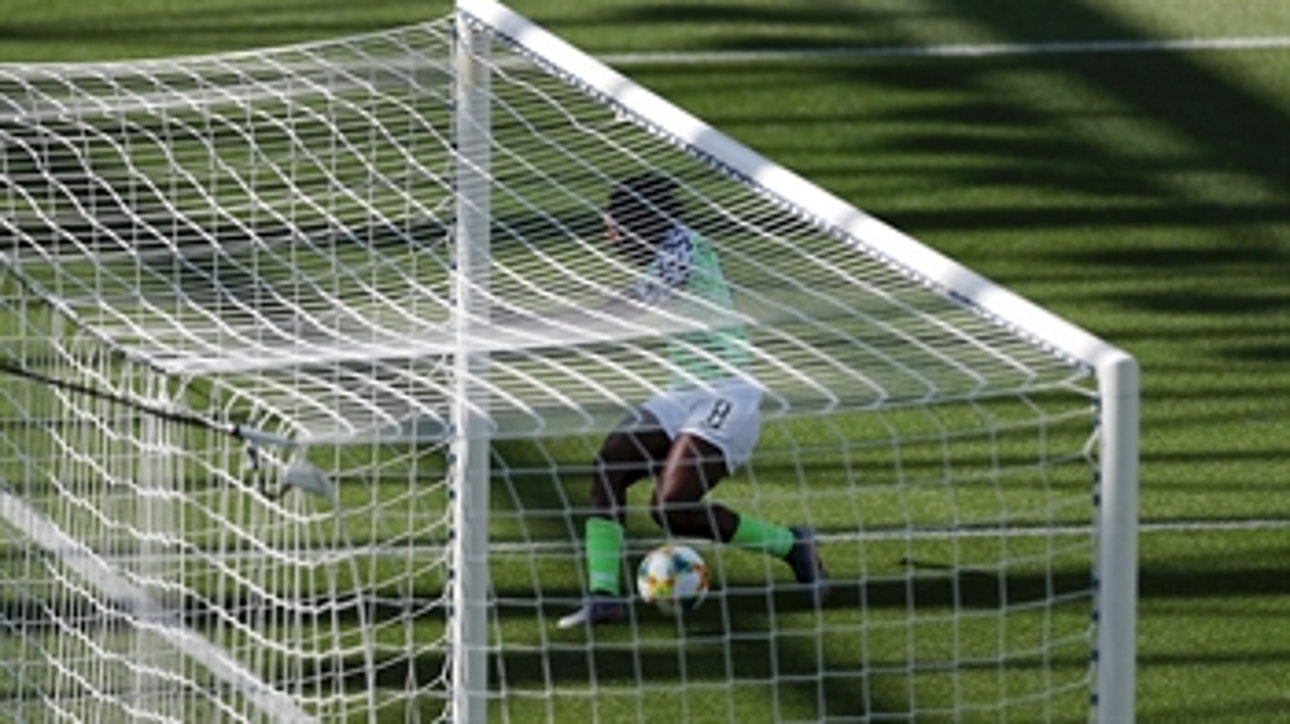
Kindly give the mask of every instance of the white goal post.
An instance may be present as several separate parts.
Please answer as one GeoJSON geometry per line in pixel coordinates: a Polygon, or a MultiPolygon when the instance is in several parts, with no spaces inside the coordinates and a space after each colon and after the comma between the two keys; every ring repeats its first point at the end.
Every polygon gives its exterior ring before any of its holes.
{"type": "Polygon", "coordinates": [[[452,16],[405,28],[267,51],[130,63],[0,65],[0,699],[19,720],[282,721],[785,721],[1130,720],[1134,719],[1139,371],[1131,356],[803,179],[495,1],[460,0],[452,16]],[[586,523],[601,441],[648,397],[678,388],[710,390],[713,371],[754,382],[761,395],[757,444],[708,497],[749,519],[812,530],[831,578],[828,600],[812,605],[773,548],[690,539],[711,570],[711,592],[701,608],[673,617],[631,600],[630,567],[667,536],[652,520],[648,481],[633,487],[623,513],[623,619],[603,626],[559,628],[555,622],[588,594],[586,523]],[[631,178],[665,179],[676,206],[649,200],[682,250],[624,255],[606,221],[611,192],[631,178]]]}

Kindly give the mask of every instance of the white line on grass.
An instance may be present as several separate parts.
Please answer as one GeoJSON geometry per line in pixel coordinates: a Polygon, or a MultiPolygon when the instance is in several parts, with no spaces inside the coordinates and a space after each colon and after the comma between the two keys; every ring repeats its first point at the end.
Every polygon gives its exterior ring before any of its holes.
{"type": "Polygon", "coordinates": [[[618,65],[686,64],[716,64],[840,58],[939,57],[980,57],[1130,53],[1153,53],[1244,50],[1290,50],[1290,36],[1266,36],[1262,37],[1232,37],[1162,40],[1103,40],[1020,43],[949,44],[925,46],[887,46],[784,50],[665,52],[608,54],[600,57],[607,62],[618,65]]]}
{"type": "MultiPolygon", "coordinates": [[[[820,541],[827,543],[840,543],[856,541],[905,541],[963,539],[976,538],[1003,539],[1090,537],[1093,533],[1092,525],[1040,525],[1027,523],[1008,526],[978,526],[919,528],[889,528],[819,534],[820,541]]],[[[422,556],[439,559],[447,566],[448,546],[436,544],[425,544],[411,547],[399,547],[379,545],[360,545],[343,548],[327,547],[293,552],[288,556],[297,563],[388,557],[422,556]]],[[[1250,532],[1290,530],[1290,519],[1198,519],[1140,523],[1140,535],[1206,532],[1250,532]]],[[[47,546],[47,550],[65,560],[89,556],[117,566],[178,561],[184,554],[167,553],[104,555],[74,546],[47,546]]],[[[504,555],[568,556],[576,552],[580,545],[572,540],[531,541],[496,541],[489,546],[492,552],[504,555]]],[[[238,552],[229,554],[212,553],[210,557],[224,560],[259,559],[263,553],[238,552]]],[[[630,549],[637,552],[647,550],[660,541],[647,537],[628,542],[630,549]]],[[[4,494],[0,492],[0,503],[5,500],[4,494]]]]}
{"type": "MultiPolygon", "coordinates": [[[[1092,534],[1092,525],[1043,526],[1030,524],[1004,527],[993,526],[923,529],[892,529],[880,531],[865,531],[858,536],[868,540],[976,538],[1027,538],[1057,536],[1084,536],[1092,534]]],[[[1139,534],[1227,531],[1273,531],[1290,529],[1290,519],[1235,519],[1231,520],[1187,520],[1144,522],[1139,524],[1139,534]]],[[[839,535],[838,539],[853,539],[855,535],[839,535]]]]}

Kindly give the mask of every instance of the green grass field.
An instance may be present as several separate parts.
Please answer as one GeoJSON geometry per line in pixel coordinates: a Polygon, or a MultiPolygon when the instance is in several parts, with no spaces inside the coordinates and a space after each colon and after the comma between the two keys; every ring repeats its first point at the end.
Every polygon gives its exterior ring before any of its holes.
{"type": "MultiPolygon", "coordinates": [[[[513,6],[774,160],[1136,355],[1143,368],[1142,468],[1138,696],[1140,722],[1285,721],[1290,715],[1290,440],[1290,101],[1290,5],[1281,0],[1217,3],[1212,0],[875,0],[864,2],[631,3],[624,0],[517,0],[513,6]],[[1008,45],[1012,52],[979,55],[820,52],[835,49],[912,48],[963,44],[1008,45]],[[1152,41],[1263,38],[1279,42],[1163,50],[1152,41]],[[736,61],[636,56],[660,52],[749,53],[736,61]]],[[[448,3],[214,0],[119,0],[94,6],[68,0],[12,0],[0,24],[0,61],[79,61],[218,52],[370,31],[442,15],[448,3]]]]}

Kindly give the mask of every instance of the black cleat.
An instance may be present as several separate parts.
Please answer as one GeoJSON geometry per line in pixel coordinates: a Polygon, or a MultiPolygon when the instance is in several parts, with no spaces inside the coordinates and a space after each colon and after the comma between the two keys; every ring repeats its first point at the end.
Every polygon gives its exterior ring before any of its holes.
{"type": "Polygon", "coordinates": [[[592,626],[613,623],[623,620],[627,614],[624,604],[619,600],[606,594],[593,593],[580,607],[573,612],[559,619],[557,626],[562,629],[566,629],[586,625],[592,626]]]}
{"type": "Polygon", "coordinates": [[[819,607],[823,605],[828,595],[828,576],[818,551],[813,531],[807,528],[799,527],[791,529],[795,538],[795,543],[784,559],[792,569],[797,581],[807,587],[806,594],[812,605],[819,607]]]}

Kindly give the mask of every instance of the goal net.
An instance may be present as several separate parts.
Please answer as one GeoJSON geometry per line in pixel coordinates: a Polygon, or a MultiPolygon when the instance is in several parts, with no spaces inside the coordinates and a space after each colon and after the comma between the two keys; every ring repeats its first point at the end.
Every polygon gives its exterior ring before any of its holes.
{"type": "Polygon", "coordinates": [[[1137,370],[1127,355],[954,263],[757,154],[497,3],[464,0],[452,16],[412,27],[265,52],[112,64],[0,66],[0,701],[21,720],[413,721],[1122,720],[1133,712],[1137,370]],[[629,489],[620,566],[624,618],[606,626],[556,626],[589,592],[584,534],[601,441],[651,396],[735,376],[761,392],[756,447],[707,497],[752,519],[813,530],[830,579],[828,600],[816,606],[777,555],[686,537],[711,569],[708,600],[678,617],[631,599],[636,561],[669,538],[652,520],[650,481],[629,489]],[[627,178],[665,179],[677,204],[661,210],[687,251],[634,253],[606,223],[612,191],[627,178]]]}

